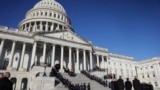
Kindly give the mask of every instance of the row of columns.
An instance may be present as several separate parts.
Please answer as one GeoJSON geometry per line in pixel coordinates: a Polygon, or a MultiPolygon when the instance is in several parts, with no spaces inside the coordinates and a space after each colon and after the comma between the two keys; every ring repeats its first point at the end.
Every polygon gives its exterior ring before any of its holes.
{"type": "Polygon", "coordinates": [[[101,56],[103,64],[103,68],[105,68],[105,65],[104,56],[100,55],[96,55],[97,61],[97,66],[100,67],[100,63],[99,60],[100,62],[99,57],[101,56]]]}
{"type": "Polygon", "coordinates": [[[57,23],[49,22],[44,22],[40,21],[42,22],[35,22],[25,23],[25,24],[21,26],[21,29],[26,31],[30,31],[30,32],[38,30],[43,31],[49,32],[47,31],[51,30],[49,31],[54,31],[54,29],[57,30],[61,29],[64,30],[65,28],[66,27],[57,23]],[[45,27],[45,30],[43,30],[43,27],[45,27]],[[39,23],[39,24],[38,25],[38,23],[39,23]],[[44,23],[46,24],[43,24],[44,23]],[[49,30],[49,28],[50,28],[50,29],[49,30]]]}
{"type": "MultiPolygon", "coordinates": [[[[34,63],[36,65],[35,57],[36,53],[37,46],[37,42],[34,42],[32,49],[31,61],[29,69],[31,69],[34,63]]],[[[14,53],[16,44],[16,41],[13,41],[10,55],[9,62],[7,69],[10,70],[12,65],[14,53]]],[[[21,55],[20,62],[20,66],[19,70],[23,70],[24,56],[26,48],[26,43],[23,43],[21,55]]],[[[54,65],[55,59],[55,55],[56,45],[54,44],[52,44],[52,48],[51,67],[55,66],[54,65]]],[[[60,65],[61,65],[60,69],[62,72],[63,67],[64,53],[64,46],[61,46],[61,50],[60,65]]],[[[72,67],[72,47],[69,47],[69,61],[68,68],[71,69],[72,67]]],[[[80,49],[78,48],[76,48],[76,58],[77,64],[75,68],[75,69],[79,71],[79,55],[80,49]]],[[[86,70],[86,50],[83,49],[83,69],[86,70]]],[[[90,59],[89,58],[90,62],[89,60],[90,64],[89,62],[90,66],[90,69],[93,69],[93,58],[92,51],[89,51],[89,55],[90,59]]],[[[43,45],[43,62],[45,62],[46,56],[46,49],[47,45],[45,42],[43,45]]],[[[4,40],[2,38],[0,46],[0,59],[2,54],[4,44],[4,40]]],[[[99,66],[99,55],[97,55],[97,66],[99,66]]],[[[104,58],[102,55],[102,62],[104,62],[104,58]]]]}

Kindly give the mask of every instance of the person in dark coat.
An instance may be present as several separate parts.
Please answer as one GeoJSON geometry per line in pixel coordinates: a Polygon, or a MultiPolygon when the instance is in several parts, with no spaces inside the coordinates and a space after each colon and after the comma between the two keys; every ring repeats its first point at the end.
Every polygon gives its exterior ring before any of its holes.
{"type": "Polygon", "coordinates": [[[87,90],[91,90],[90,87],[90,83],[88,83],[87,88],[87,90]]]}
{"type": "Polygon", "coordinates": [[[9,72],[5,72],[4,75],[4,77],[2,81],[3,81],[4,86],[3,90],[12,90],[13,83],[9,80],[10,74],[9,72]]]}
{"type": "Polygon", "coordinates": [[[130,81],[129,82],[129,78],[127,78],[125,84],[125,89],[127,90],[131,90],[132,89],[132,85],[130,81]]]}
{"type": "Polygon", "coordinates": [[[4,87],[3,82],[3,73],[0,73],[0,89],[3,89],[3,85],[4,87]]]}
{"type": "Polygon", "coordinates": [[[149,90],[154,90],[153,87],[153,86],[149,81],[148,88],[149,86],[149,90]]]}
{"type": "Polygon", "coordinates": [[[134,90],[141,90],[141,86],[140,82],[135,75],[135,79],[133,81],[133,86],[134,90]]]}
{"type": "Polygon", "coordinates": [[[124,90],[124,82],[122,78],[121,77],[120,75],[119,78],[117,81],[118,90],[124,90]]]}

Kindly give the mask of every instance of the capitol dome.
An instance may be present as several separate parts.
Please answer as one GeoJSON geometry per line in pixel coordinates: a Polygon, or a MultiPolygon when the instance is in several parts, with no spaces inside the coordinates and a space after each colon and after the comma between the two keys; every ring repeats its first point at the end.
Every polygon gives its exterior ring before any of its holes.
{"type": "Polygon", "coordinates": [[[41,1],[37,3],[34,7],[34,9],[41,8],[47,8],[45,7],[49,8],[53,8],[51,9],[55,8],[54,9],[59,11],[65,14],[66,13],[62,5],[57,2],[54,0],[41,0],[41,1]]]}
{"type": "Polygon", "coordinates": [[[40,1],[30,10],[26,13],[25,19],[20,22],[19,25],[19,30],[30,32],[49,32],[58,31],[62,31],[67,29],[68,30],[72,30],[71,27],[71,22],[68,16],[67,15],[65,10],[62,5],[57,2],[54,0],[42,0],[40,1]]]}

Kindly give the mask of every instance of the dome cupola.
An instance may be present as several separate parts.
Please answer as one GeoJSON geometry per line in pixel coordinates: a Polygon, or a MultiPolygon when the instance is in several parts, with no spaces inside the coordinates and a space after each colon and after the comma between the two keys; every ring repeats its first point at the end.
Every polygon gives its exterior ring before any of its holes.
{"type": "Polygon", "coordinates": [[[67,29],[68,30],[72,30],[71,27],[71,22],[65,11],[65,10],[62,5],[57,2],[54,0],[42,0],[40,1],[30,10],[26,13],[25,19],[20,22],[19,25],[19,30],[31,32],[49,32],[58,31],[62,31],[67,29]]]}

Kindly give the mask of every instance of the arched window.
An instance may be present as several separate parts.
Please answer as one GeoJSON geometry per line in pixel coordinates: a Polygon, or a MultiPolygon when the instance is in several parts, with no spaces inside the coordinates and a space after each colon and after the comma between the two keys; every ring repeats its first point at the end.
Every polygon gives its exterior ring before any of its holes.
{"type": "Polygon", "coordinates": [[[56,14],[54,14],[54,17],[56,17],[56,14]]]}
{"type": "Polygon", "coordinates": [[[50,11],[50,16],[51,18],[52,14],[50,11]]]}
{"type": "Polygon", "coordinates": [[[58,13],[58,18],[59,20],[60,16],[58,13]]]}

